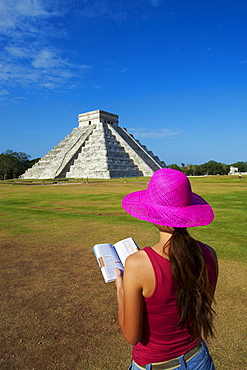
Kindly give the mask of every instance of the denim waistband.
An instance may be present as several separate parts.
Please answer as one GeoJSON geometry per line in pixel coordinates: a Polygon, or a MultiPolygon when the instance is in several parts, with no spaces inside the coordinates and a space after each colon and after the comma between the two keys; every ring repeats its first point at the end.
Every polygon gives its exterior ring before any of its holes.
{"type": "MultiPolygon", "coordinates": [[[[178,358],[175,358],[164,362],[154,363],[150,364],[152,365],[152,370],[171,370],[177,368],[179,365],[180,367],[180,362],[178,358]]],[[[201,349],[202,348],[202,344],[200,342],[198,345],[190,350],[185,354],[182,356],[185,362],[187,362],[191,360],[201,349]]],[[[145,370],[147,368],[144,366],[139,365],[134,362],[137,367],[141,370],[145,370]]]]}

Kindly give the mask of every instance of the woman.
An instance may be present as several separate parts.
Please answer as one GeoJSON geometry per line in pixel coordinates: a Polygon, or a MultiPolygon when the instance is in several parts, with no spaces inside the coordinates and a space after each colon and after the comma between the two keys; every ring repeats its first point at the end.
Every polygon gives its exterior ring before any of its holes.
{"type": "Polygon", "coordinates": [[[202,336],[206,339],[213,334],[213,325],[212,321],[214,312],[211,306],[213,301],[218,272],[216,254],[212,248],[193,239],[185,228],[195,226],[202,226],[211,223],[214,217],[212,209],[204,199],[192,192],[188,178],[180,171],[169,169],[161,169],[156,171],[150,180],[147,190],[140,191],[129,194],[123,200],[123,208],[134,217],[153,223],[158,228],[160,237],[159,242],[152,247],[147,247],[128,257],[125,264],[124,279],[118,269],[116,282],[117,290],[118,312],[119,324],[126,340],[134,346],[132,355],[133,360],[129,370],[140,370],[144,369],[163,370],[174,369],[213,370],[214,366],[212,360],[202,336]]]}

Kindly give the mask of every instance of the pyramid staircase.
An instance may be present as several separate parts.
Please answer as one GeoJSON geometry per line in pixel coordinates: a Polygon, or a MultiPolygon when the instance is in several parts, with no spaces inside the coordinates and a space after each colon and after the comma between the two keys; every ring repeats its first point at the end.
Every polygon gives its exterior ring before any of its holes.
{"type": "Polygon", "coordinates": [[[128,177],[152,176],[153,172],[160,168],[165,167],[165,163],[160,161],[158,157],[156,156],[138,141],[125,129],[118,126],[118,116],[104,111],[98,110],[79,115],[79,127],[75,128],[70,134],[42,158],[31,168],[26,171],[21,177],[24,178],[46,179],[63,178],[103,178],[107,179],[111,178],[128,177]]]}

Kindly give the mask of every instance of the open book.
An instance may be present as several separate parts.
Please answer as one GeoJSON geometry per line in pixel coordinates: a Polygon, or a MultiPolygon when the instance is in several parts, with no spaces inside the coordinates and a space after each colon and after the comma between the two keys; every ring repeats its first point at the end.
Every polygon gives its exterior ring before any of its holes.
{"type": "Polygon", "coordinates": [[[129,255],[134,253],[139,250],[139,248],[131,237],[129,237],[114,244],[114,245],[106,243],[107,244],[96,244],[93,248],[93,250],[106,283],[116,280],[116,274],[115,267],[123,271],[126,259],[129,255]]]}

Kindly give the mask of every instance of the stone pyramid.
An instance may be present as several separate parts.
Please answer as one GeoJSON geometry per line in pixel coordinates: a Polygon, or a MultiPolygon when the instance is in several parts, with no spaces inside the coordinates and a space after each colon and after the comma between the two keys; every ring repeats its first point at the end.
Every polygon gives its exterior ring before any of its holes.
{"type": "Polygon", "coordinates": [[[71,133],[41,159],[31,168],[26,171],[21,177],[28,179],[32,178],[37,179],[76,178],[97,178],[106,179],[124,177],[152,176],[153,172],[166,165],[162,161],[144,146],[123,128],[118,125],[118,115],[113,114],[100,110],[96,110],[78,115],[79,126],[73,129],[71,133]]]}

